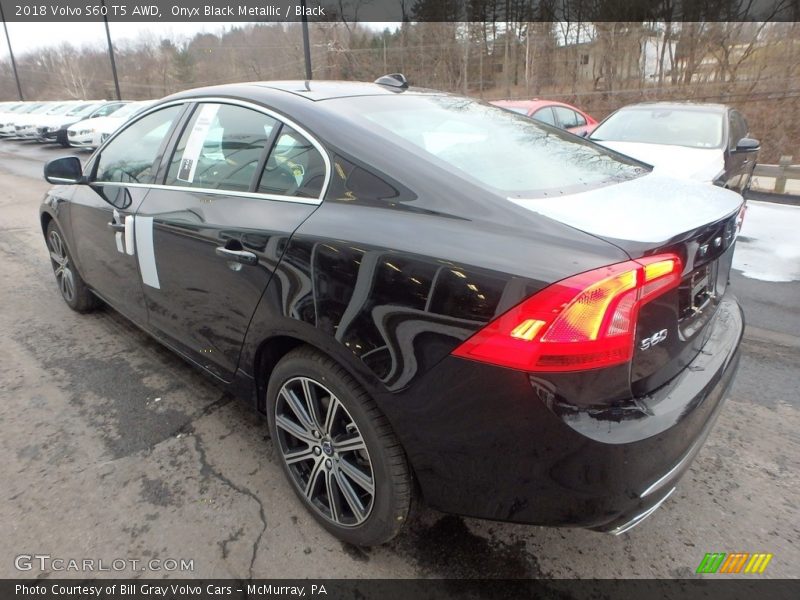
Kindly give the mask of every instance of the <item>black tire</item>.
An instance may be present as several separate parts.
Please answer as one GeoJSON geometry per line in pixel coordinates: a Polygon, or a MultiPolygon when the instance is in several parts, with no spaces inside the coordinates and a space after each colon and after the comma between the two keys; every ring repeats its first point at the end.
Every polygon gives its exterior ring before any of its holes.
{"type": "Polygon", "coordinates": [[[343,541],[360,546],[371,546],[385,543],[399,533],[407,521],[412,497],[412,479],[404,451],[386,419],[368,394],[339,364],[311,347],[303,346],[288,353],[276,366],[269,380],[266,405],[270,432],[277,458],[297,495],[316,520],[332,534],[343,541]],[[296,390],[295,401],[302,392],[314,396],[316,409],[310,410],[308,402],[304,400],[308,427],[304,426],[288,398],[291,391],[296,390]],[[317,429],[318,436],[304,440],[285,429],[287,417],[302,425],[301,433],[305,436],[313,429],[317,429]],[[312,490],[308,497],[301,487],[316,474],[320,494],[314,499],[312,490]],[[287,453],[294,456],[309,455],[290,466],[286,458],[287,453]],[[363,478],[364,483],[372,482],[373,493],[356,483],[363,478]],[[351,479],[353,464],[358,466],[360,475],[351,479]],[[333,420],[328,415],[332,403],[335,407],[333,420]],[[345,449],[361,445],[365,448],[356,451],[345,449]],[[368,503],[369,512],[357,510],[368,503]],[[283,424],[280,430],[276,424],[279,416],[283,424]],[[359,496],[353,504],[353,489],[359,496]],[[333,421],[332,427],[327,427],[327,421],[333,421]],[[324,420],[322,427],[314,426],[324,420]],[[318,417],[310,416],[314,410],[318,417]],[[331,399],[338,400],[338,407],[331,399]]]}
{"type": "Polygon", "coordinates": [[[81,313],[90,311],[97,307],[99,301],[92,293],[79,274],[65,242],[63,235],[53,220],[48,223],[46,231],[46,242],[57,283],[62,297],[68,306],[74,310],[81,313]]]}

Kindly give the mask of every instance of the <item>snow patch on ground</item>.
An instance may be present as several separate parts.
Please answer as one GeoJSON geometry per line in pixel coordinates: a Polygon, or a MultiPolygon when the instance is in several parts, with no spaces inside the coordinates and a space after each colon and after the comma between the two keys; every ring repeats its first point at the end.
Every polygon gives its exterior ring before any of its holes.
{"type": "Polygon", "coordinates": [[[736,245],[733,267],[741,272],[745,277],[774,282],[800,281],[800,207],[749,200],[747,204],[747,210],[742,229],[736,245]]]}

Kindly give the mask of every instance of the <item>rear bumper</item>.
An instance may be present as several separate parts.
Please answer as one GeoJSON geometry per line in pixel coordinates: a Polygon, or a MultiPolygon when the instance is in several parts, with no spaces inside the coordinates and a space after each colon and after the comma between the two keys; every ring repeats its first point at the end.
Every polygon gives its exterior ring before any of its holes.
{"type": "MultiPolygon", "coordinates": [[[[704,444],[720,412],[738,369],[739,355],[737,341],[737,349],[722,371],[722,376],[701,401],[708,406],[711,412],[695,440],[683,456],[670,468],[655,479],[645,482],[647,486],[639,492],[638,503],[620,514],[618,518],[594,529],[618,535],[637,525],[650,515],[672,494],[678,481],[687,471],[704,444]]],[[[704,368],[696,361],[690,366],[694,368],[704,368]]],[[[698,357],[708,359],[708,354],[698,357]]]]}
{"type": "Polygon", "coordinates": [[[405,446],[427,503],[442,511],[489,519],[544,525],[577,526],[619,534],[642,521],[669,496],[701,448],[718,415],[738,367],[738,350],[744,328],[742,311],[733,297],[721,301],[708,339],[699,354],[679,375],[647,397],[618,400],[604,406],[571,403],[559,388],[525,374],[450,357],[428,372],[421,387],[381,402],[405,446]]]}

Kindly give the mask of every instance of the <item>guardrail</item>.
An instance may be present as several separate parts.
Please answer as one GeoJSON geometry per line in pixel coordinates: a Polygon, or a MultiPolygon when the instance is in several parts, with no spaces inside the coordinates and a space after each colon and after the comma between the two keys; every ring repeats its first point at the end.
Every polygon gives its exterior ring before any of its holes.
{"type": "Polygon", "coordinates": [[[800,195],[800,165],[793,165],[792,162],[793,157],[789,155],[780,156],[779,165],[756,164],[753,173],[753,179],[751,183],[751,190],[759,192],[766,192],[776,194],[785,194],[800,195]]]}

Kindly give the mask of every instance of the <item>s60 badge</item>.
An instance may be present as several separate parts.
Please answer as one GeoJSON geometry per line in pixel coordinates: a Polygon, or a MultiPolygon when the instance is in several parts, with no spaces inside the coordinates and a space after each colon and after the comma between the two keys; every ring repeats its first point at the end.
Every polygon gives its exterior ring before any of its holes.
{"type": "Polygon", "coordinates": [[[666,339],[668,334],[667,329],[664,329],[659,331],[648,337],[643,338],[640,343],[640,350],[647,350],[660,343],[666,339]]]}

